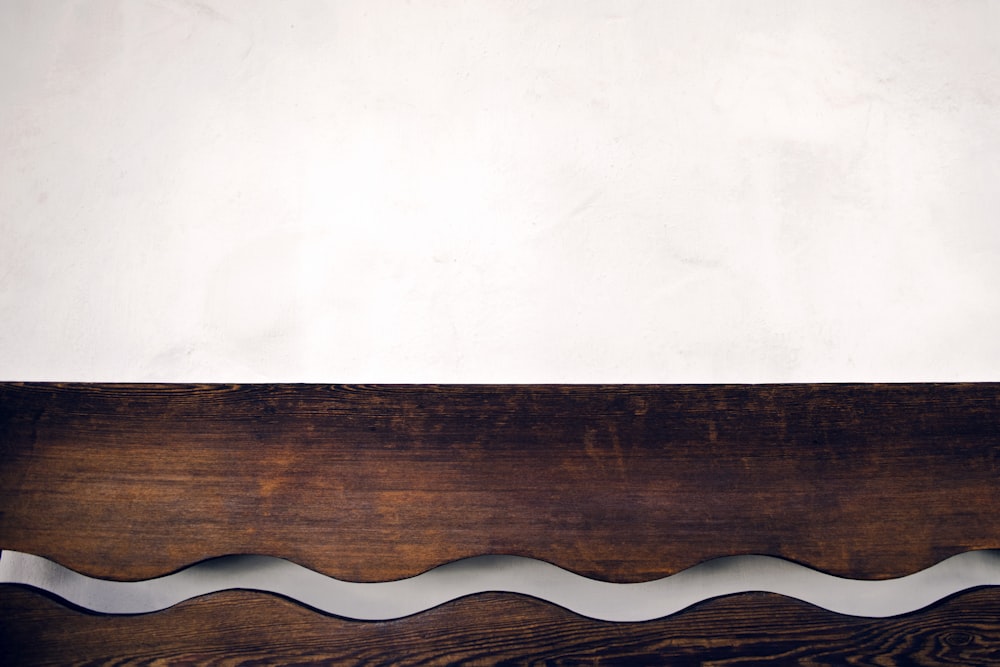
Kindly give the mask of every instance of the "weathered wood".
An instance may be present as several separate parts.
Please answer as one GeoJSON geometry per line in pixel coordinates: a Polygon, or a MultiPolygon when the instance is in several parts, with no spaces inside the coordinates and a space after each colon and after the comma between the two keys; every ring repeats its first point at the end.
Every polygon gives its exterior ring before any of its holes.
{"type": "Polygon", "coordinates": [[[102,617],[75,612],[25,589],[0,590],[0,663],[13,665],[148,664],[260,665],[286,664],[443,665],[449,664],[652,665],[885,665],[1000,665],[1000,596],[995,588],[964,593],[919,614],[887,619],[863,619],[836,615],[787,598],[766,594],[745,594],[706,602],[676,616],[647,623],[621,625],[588,620],[530,598],[497,594],[475,595],[411,617],[392,622],[360,623],[328,617],[275,597],[249,592],[226,592],[190,601],[161,613],[134,617],[102,617]]]}
{"type": "Polygon", "coordinates": [[[160,575],[207,557],[238,552],[281,556],[339,578],[370,581],[406,577],[452,559],[488,552],[538,557],[592,577],[616,581],[656,579],[717,555],[748,553],[779,555],[843,576],[876,578],[909,574],[967,549],[1000,547],[1000,384],[916,385],[596,386],[371,386],[259,385],[245,386],[10,384],[0,385],[0,547],[39,554],[90,575],[131,580],[160,575]]]}

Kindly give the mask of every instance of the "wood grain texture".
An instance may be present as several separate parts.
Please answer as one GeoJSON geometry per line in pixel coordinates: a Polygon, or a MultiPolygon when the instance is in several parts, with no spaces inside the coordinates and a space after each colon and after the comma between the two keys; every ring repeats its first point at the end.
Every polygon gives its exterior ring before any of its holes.
{"type": "Polygon", "coordinates": [[[234,553],[277,555],[344,580],[373,581],[404,577],[461,557],[487,553],[517,554],[548,560],[587,576],[616,582],[660,578],[717,555],[756,553],[781,556],[836,574],[866,579],[906,575],[967,549],[1000,547],[997,479],[1000,474],[1000,385],[510,386],[120,385],[8,384],[0,386],[0,547],[39,554],[90,575],[128,580],[157,576],[208,557],[234,553]]]}
{"type": "Polygon", "coordinates": [[[415,616],[391,622],[361,623],[324,616],[275,597],[247,592],[226,592],[190,601],[164,612],[138,617],[102,617],[75,612],[28,590],[10,589],[0,592],[0,662],[13,665],[156,664],[252,665],[339,664],[375,665],[522,664],[573,665],[850,665],[1000,665],[1000,596],[994,588],[966,592],[918,614],[886,619],[862,619],[835,615],[794,600],[768,594],[745,594],[708,601],[674,617],[652,622],[623,625],[588,620],[539,601],[514,595],[484,594],[463,599],[415,616]]]}

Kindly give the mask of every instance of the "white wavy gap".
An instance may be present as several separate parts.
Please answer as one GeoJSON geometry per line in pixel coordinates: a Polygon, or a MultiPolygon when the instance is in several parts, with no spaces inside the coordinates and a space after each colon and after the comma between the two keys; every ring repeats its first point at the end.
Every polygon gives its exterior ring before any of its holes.
{"type": "Polygon", "coordinates": [[[0,583],[23,584],[47,591],[81,607],[106,614],[139,614],[162,610],[191,598],[228,589],[246,589],[279,594],[329,614],[357,620],[388,620],[415,614],[463,596],[490,591],[516,593],[536,597],[594,619],[621,622],[645,621],[663,617],[710,598],[751,591],[770,592],[792,597],[841,614],[869,617],[886,617],[915,611],[960,591],[979,586],[1000,585],[1000,550],[972,551],[956,555],[922,571],[896,579],[874,581],[839,578],[779,558],[757,555],[743,555],[714,559],[662,579],[642,583],[618,584],[590,579],[545,562],[525,557],[498,555],[474,557],[446,564],[411,578],[379,583],[359,583],[337,580],[283,559],[265,556],[229,556],[206,561],[164,577],[135,582],[116,582],[87,577],[39,556],[8,550],[0,551],[0,583]]]}

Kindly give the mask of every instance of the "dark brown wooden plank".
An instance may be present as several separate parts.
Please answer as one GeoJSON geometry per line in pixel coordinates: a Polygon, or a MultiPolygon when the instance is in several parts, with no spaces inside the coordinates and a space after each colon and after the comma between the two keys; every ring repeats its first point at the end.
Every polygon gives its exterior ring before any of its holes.
{"type": "Polygon", "coordinates": [[[412,617],[391,622],[359,623],[325,616],[278,598],[250,592],[225,592],[185,603],[164,612],[137,617],[101,617],[75,612],[24,588],[0,590],[0,663],[32,665],[110,664],[122,665],[179,664],[223,665],[320,663],[377,665],[516,664],[587,665],[841,665],[1000,665],[1000,594],[997,589],[982,589],[962,594],[919,614],[887,619],[862,619],[836,615],[793,600],[769,594],[745,594],[706,602],[674,617],[645,623],[621,625],[585,619],[539,601],[510,595],[486,594],[467,598],[412,617]]]}
{"type": "Polygon", "coordinates": [[[6,384],[0,391],[0,547],[38,553],[93,576],[146,579],[214,555],[251,552],[281,556],[342,579],[382,580],[411,575],[451,559],[483,553],[508,553],[539,557],[592,577],[625,582],[657,578],[718,555],[753,553],[779,555],[848,577],[885,577],[911,573],[966,549],[1000,547],[997,479],[1000,474],[1000,384],[920,385],[630,386],[419,386],[332,387],[307,385],[193,386],[6,384]]]}

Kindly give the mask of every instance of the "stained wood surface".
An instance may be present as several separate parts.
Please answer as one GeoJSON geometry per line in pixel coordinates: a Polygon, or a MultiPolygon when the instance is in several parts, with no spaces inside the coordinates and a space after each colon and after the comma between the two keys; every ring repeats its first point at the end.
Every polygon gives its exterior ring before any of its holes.
{"type": "MultiPolygon", "coordinates": [[[[594,578],[632,582],[664,576],[714,556],[743,553],[775,554],[844,576],[875,578],[908,574],[969,548],[1000,548],[997,483],[1000,466],[1000,385],[556,386],[240,386],[0,384],[0,547],[37,553],[94,576],[132,580],[159,575],[208,557],[238,552],[282,556],[339,578],[368,581],[400,578],[466,555],[506,553],[540,557],[594,578]]],[[[396,622],[366,623],[333,618],[273,596],[231,591],[189,601],[163,612],[138,617],[107,617],[80,612],[23,587],[3,586],[0,590],[0,664],[638,664],[851,664],[987,665],[1000,663],[1000,596],[994,588],[966,592],[923,611],[892,619],[852,619],[770,594],[745,594],[713,600],[657,622],[622,624],[594,622],[535,599],[499,594],[475,595],[396,622]]]]}
{"type": "Polygon", "coordinates": [[[964,593],[920,613],[889,619],[864,619],[835,615],[794,600],[768,594],[744,594],[705,602],[679,615],[658,621],[623,625],[588,620],[530,598],[498,594],[475,595],[411,617],[391,622],[361,623],[323,616],[282,599],[250,592],[228,592],[197,599],[160,613],[134,617],[103,617],[78,613],[25,589],[0,593],[0,662],[11,665],[148,664],[260,665],[329,664],[373,665],[522,664],[573,665],[848,665],[1000,665],[1000,598],[992,588],[964,593]]]}
{"type": "Polygon", "coordinates": [[[754,553],[782,556],[837,575],[877,578],[909,574],[967,549],[1000,547],[997,480],[1000,476],[1000,385],[514,386],[114,385],[6,384],[0,387],[0,547],[40,554],[89,575],[122,579],[154,577],[208,557],[234,553],[278,555],[344,580],[371,581],[401,578],[461,557],[491,552],[542,558],[585,575],[616,582],[659,578],[715,556],[754,553]]]}

